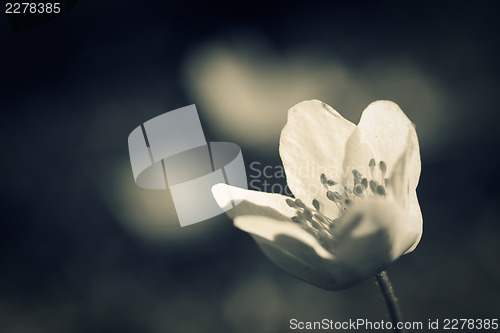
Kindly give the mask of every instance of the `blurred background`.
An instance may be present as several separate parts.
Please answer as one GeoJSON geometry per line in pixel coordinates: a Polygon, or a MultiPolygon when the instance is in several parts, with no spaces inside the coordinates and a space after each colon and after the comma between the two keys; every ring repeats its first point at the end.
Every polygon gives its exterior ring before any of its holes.
{"type": "Polygon", "coordinates": [[[356,124],[364,108],[375,99],[393,99],[415,123],[421,144],[422,170],[418,193],[424,218],[424,235],[417,249],[388,268],[406,320],[427,323],[428,319],[500,317],[500,255],[499,156],[499,25],[494,2],[419,2],[373,1],[342,2],[256,1],[201,3],[193,1],[80,0],[72,10],[48,23],[13,32],[6,15],[0,13],[0,145],[1,149],[0,296],[0,331],[5,333],[78,332],[289,332],[289,320],[312,321],[328,318],[337,321],[364,318],[374,321],[388,320],[383,301],[371,278],[345,291],[328,292],[309,285],[280,270],[263,255],[250,236],[233,227],[225,216],[180,229],[169,192],[139,189],[133,181],[126,138],[135,127],[157,115],[190,104],[196,104],[208,141],[231,141],[241,146],[247,167],[253,162],[279,167],[278,140],[289,108],[302,100],[317,98],[329,104],[356,124]]]}

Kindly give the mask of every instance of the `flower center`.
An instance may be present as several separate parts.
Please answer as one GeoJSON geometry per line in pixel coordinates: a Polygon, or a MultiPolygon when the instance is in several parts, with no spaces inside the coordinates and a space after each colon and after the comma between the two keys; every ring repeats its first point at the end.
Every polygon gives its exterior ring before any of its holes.
{"type": "Polygon", "coordinates": [[[296,210],[296,215],[292,217],[293,221],[314,235],[327,250],[333,250],[334,228],[338,225],[350,206],[359,201],[371,197],[385,197],[389,183],[389,179],[385,177],[387,169],[387,164],[383,161],[378,162],[378,169],[376,168],[377,162],[372,158],[369,162],[369,177],[364,177],[358,170],[354,169],[352,171],[354,181],[351,185],[343,184],[328,178],[325,174],[321,174],[320,181],[326,190],[326,197],[338,207],[340,213],[338,218],[332,219],[322,213],[320,209],[320,204],[318,200],[313,199],[311,208],[300,199],[286,199],[287,204],[296,210]]]}
{"type": "Polygon", "coordinates": [[[321,174],[320,180],[322,184],[327,190],[326,195],[328,199],[336,204],[339,209],[341,217],[345,212],[353,202],[357,202],[365,198],[373,196],[385,196],[387,192],[386,189],[389,184],[389,179],[385,177],[387,169],[386,163],[383,161],[378,162],[378,171],[375,167],[377,162],[372,158],[369,163],[369,177],[364,177],[358,170],[354,169],[352,171],[354,182],[350,186],[346,184],[342,185],[328,178],[325,174],[321,174]]]}

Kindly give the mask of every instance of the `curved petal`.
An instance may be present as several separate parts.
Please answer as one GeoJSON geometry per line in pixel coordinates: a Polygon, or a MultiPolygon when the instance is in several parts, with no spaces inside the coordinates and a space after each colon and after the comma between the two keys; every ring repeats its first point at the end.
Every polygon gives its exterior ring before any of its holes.
{"type": "Polygon", "coordinates": [[[421,167],[417,135],[414,127],[412,123],[399,107],[398,105],[390,101],[377,101],[370,104],[363,112],[358,127],[361,132],[362,140],[369,143],[375,155],[374,157],[378,162],[381,160],[385,162],[387,166],[387,174],[391,174],[392,170],[398,159],[408,148],[408,142],[416,146],[408,160],[406,167],[408,171],[411,189],[415,189],[418,183],[421,167]]]}
{"type": "Polygon", "coordinates": [[[416,248],[420,241],[423,233],[423,220],[421,211],[417,197],[416,191],[411,191],[409,199],[408,212],[408,223],[409,233],[413,233],[415,236],[415,241],[413,244],[404,254],[410,253],[416,248]]]}
{"type": "Polygon", "coordinates": [[[406,215],[396,204],[382,200],[365,202],[357,208],[349,212],[335,230],[335,235],[333,241],[333,253],[325,249],[315,237],[295,223],[275,220],[270,218],[259,216],[240,216],[235,219],[235,226],[251,234],[263,252],[278,266],[289,273],[307,282],[327,290],[336,290],[349,287],[381,271],[405,252],[415,241],[415,234],[409,232],[401,221],[406,215]]]}
{"type": "Polygon", "coordinates": [[[246,232],[250,233],[266,256],[280,268],[300,279],[324,289],[331,290],[339,289],[339,286],[331,269],[334,256],[320,245],[317,239],[308,232],[292,222],[284,222],[264,217],[252,216],[242,216],[235,219],[235,226],[246,232]]]}
{"type": "Polygon", "coordinates": [[[254,235],[275,243],[279,247],[290,253],[297,252],[296,256],[304,261],[313,264],[320,258],[330,260],[334,258],[332,254],[324,248],[312,234],[300,227],[297,223],[285,221],[281,221],[266,217],[258,216],[241,216],[234,219],[234,225],[240,229],[254,235]],[[287,242],[283,242],[281,237],[286,237],[294,239],[312,249],[306,256],[299,252],[287,242]]]}
{"type": "Polygon", "coordinates": [[[346,142],[356,126],[350,122],[329,106],[317,100],[300,102],[289,110],[287,123],[281,133],[279,150],[287,178],[287,184],[296,197],[300,197],[306,204],[311,204],[312,199],[317,199],[326,215],[334,217],[338,214],[338,208],[326,198],[326,191],[320,181],[320,174],[325,173],[327,177],[339,182],[342,175],[342,166],[346,142]]]}
{"type": "Polygon", "coordinates": [[[367,200],[348,212],[336,230],[336,247],[334,252],[338,266],[342,268],[342,278],[348,286],[358,282],[381,271],[387,266],[406,252],[415,242],[417,235],[406,227],[404,220],[407,214],[396,204],[385,200],[367,200]]]}
{"type": "Polygon", "coordinates": [[[423,220],[415,188],[417,184],[413,183],[419,179],[412,179],[411,169],[414,164],[418,162],[418,169],[420,169],[420,158],[416,159],[415,156],[419,156],[418,147],[418,142],[415,135],[409,132],[406,142],[406,148],[395,164],[389,182],[388,193],[390,197],[402,207],[406,213],[406,219],[400,222],[407,228],[408,232],[414,235],[415,241],[405,254],[414,250],[418,244],[421,238],[423,230],[423,220]]]}
{"type": "Polygon", "coordinates": [[[360,177],[364,178],[371,179],[370,174],[369,162],[374,157],[374,153],[369,143],[363,140],[361,130],[357,127],[352,133],[346,143],[344,158],[342,166],[343,171],[342,178],[342,184],[349,186],[351,189],[354,185],[354,177],[353,173],[355,169],[360,177]]]}
{"type": "Polygon", "coordinates": [[[286,221],[290,221],[291,217],[295,215],[296,209],[292,208],[286,203],[286,199],[291,199],[283,195],[271,193],[261,192],[239,188],[222,183],[212,186],[212,193],[219,206],[224,209],[229,217],[233,219],[238,216],[250,215],[255,216],[266,216],[277,220],[286,221]]]}

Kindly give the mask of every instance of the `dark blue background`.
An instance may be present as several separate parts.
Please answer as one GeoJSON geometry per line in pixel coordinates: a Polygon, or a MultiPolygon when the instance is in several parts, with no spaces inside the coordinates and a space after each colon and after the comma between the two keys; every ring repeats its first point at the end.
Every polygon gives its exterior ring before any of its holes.
{"type": "MultiPolygon", "coordinates": [[[[128,161],[127,135],[138,124],[158,114],[194,103],[181,84],[182,61],[195,46],[213,37],[245,30],[256,30],[266,36],[277,54],[285,54],[291,49],[320,45],[324,50],[334,49],[336,56],[351,67],[363,66],[369,59],[383,59],[389,56],[409,60],[434,75],[451,93],[452,105],[442,112],[453,125],[442,130],[447,139],[432,156],[422,149],[422,174],[418,191],[424,218],[424,237],[415,252],[402,258],[389,268],[406,320],[427,322],[428,318],[491,318],[499,315],[500,286],[499,163],[498,153],[499,19],[493,2],[412,3],[384,1],[333,2],[227,1],[201,4],[193,1],[81,1],[72,10],[50,22],[13,33],[6,16],[0,13],[0,145],[1,149],[0,296],[0,332],[288,332],[288,319],[309,320],[363,318],[386,320],[382,301],[371,280],[342,292],[326,292],[292,278],[268,261],[249,237],[223,216],[193,227],[199,234],[190,237],[188,227],[178,231],[175,237],[151,241],[126,228],[112,210],[107,197],[117,161],[128,161]],[[102,110],[120,100],[113,117],[102,116],[102,110]],[[161,109],[148,109],[147,100],[161,101],[161,109]]],[[[240,143],[247,161],[257,160],[274,165],[281,163],[277,154],[264,153],[240,143]]],[[[204,125],[208,141],[227,140],[217,129],[204,125]]],[[[197,102],[203,124],[212,116],[197,102]]]]}

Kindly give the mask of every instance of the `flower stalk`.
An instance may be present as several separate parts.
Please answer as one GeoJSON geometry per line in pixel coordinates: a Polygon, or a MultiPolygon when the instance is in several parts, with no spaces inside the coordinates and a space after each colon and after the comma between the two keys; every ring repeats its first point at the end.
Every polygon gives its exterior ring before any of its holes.
{"type": "Polygon", "coordinates": [[[397,324],[404,321],[403,320],[398,300],[395,294],[391,281],[390,281],[386,271],[383,271],[375,276],[377,283],[380,289],[385,301],[392,321],[393,327],[394,332],[399,333],[404,333],[407,331],[404,329],[398,329],[397,324]]]}

